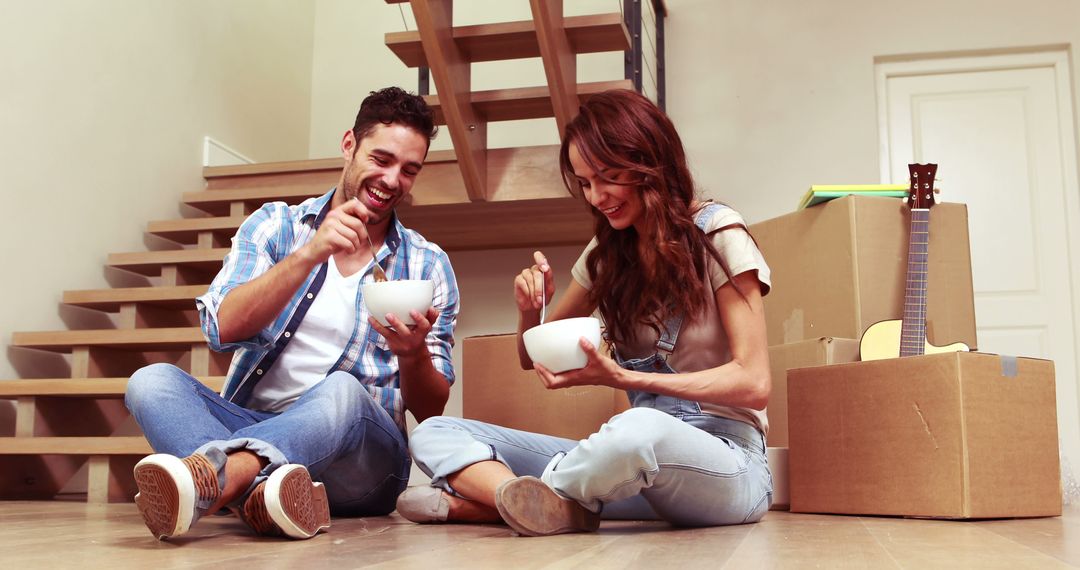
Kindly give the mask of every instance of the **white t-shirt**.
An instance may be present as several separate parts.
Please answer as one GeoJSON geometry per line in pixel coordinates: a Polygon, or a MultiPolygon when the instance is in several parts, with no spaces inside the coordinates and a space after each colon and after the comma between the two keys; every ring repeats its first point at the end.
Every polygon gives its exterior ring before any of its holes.
{"type": "MultiPolygon", "coordinates": [[[[732,359],[728,337],[723,327],[714,295],[708,295],[703,315],[692,321],[685,319],[676,343],[676,349],[667,359],[667,363],[677,372],[695,372],[724,365],[732,359]]],[[[734,276],[749,271],[755,271],[763,293],[767,293],[771,286],[770,271],[760,251],[748,233],[740,228],[732,228],[715,233],[712,242],[734,276]]],[[[700,403],[704,413],[741,421],[756,426],[763,434],[767,434],[768,422],[765,412],[749,408],[721,406],[708,403],[700,403]]],[[[619,345],[619,353],[624,358],[645,358],[656,353],[657,333],[642,324],[633,342],[619,345]]],[[[741,215],[727,207],[721,207],[705,224],[704,229],[706,233],[732,225],[746,225],[741,215]]],[[[586,265],[586,257],[598,244],[594,237],[572,268],[572,277],[587,290],[593,286],[586,265]]],[[[707,265],[710,276],[710,290],[714,293],[729,280],[720,265],[710,258],[707,265]]]]}
{"type": "Polygon", "coordinates": [[[349,276],[342,276],[332,256],[330,256],[325,280],[292,338],[265,376],[255,387],[247,407],[257,410],[280,412],[286,409],[311,387],[324,379],[340,358],[353,333],[359,299],[358,290],[364,271],[358,271],[349,276]]]}

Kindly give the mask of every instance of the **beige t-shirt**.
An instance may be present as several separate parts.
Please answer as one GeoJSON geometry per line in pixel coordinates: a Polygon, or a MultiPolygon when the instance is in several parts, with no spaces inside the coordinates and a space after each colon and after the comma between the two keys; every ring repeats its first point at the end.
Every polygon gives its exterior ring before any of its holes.
{"type": "MultiPolygon", "coordinates": [[[[722,324],[714,295],[709,295],[706,301],[705,314],[694,320],[685,319],[677,340],[675,351],[667,358],[668,365],[677,372],[693,372],[721,366],[732,359],[728,338],[722,324]]],[[[716,233],[713,237],[713,243],[719,253],[727,263],[733,276],[755,269],[764,295],[771,288],[770,271],[760,251],[748,233],[740,228],[732,228],[716,233]]],[[[764,434],[769,430],[766,412],[748,408],[723,406],[707,403],[700,403],[702,411],[709,414],[745,422],[755,426],[764,434]]],[[[656,353],[657,333],[648,327],[642,326],[634,342],[619,344],[619,354],[624,358],[646,358],[656,353]]],[[[722,205],[705,225],[705,233],[733,224],[746,225],[740,214],[722,205]]],[[[593,286],[586,265],[587,255],[598,245],[595,236],[572,268],[572,277],[587,290],[593,286]]],[[[715,259],[708,262],[711,289],[714,293],[729,280],[715,259]]]]}

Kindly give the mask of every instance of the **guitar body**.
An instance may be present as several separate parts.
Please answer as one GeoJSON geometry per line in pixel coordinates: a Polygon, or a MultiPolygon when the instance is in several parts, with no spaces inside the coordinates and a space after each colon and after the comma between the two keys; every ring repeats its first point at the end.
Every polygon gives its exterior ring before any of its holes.
{"type": "Polygon", "coordinates": [[[887,320],[873,324],[864,332],[860,341],[860,356],[863,361],[877,360],[947,352],[970,351],[969,347],[962,342],[939,347],[932,345],[927,341],[926,330],[929,241],[929,212],[934,203],[934,192],[933,183],[937,168],[936,164],[909,164],[910,182],[907,204],[910,209],[910,226],[903,312],[904,318],[900,320],[887,320]]]}
{"type": "MultiPolygon", "coordinates": [[[[860,339],[860,353],[862,361],[877,360],[900,357],[900,351],[902,335],[902,319],[881,321],[869,326],[860,339]]],[[[949,352],[969,351],[971,349],[964,343],[960,342],[942,346],[935,346],[924,340],[924,354],[933,354],[949,352]]]]}

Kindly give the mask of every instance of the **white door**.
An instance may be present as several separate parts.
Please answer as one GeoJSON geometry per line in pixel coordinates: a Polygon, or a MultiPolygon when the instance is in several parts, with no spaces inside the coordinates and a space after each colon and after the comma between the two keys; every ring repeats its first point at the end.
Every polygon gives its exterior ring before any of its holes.
{"type": "Polygon", "coordinates": [[[1053,359],[1056,367],[1059,429],[1063,452],[1074,467],[1080,459],[1080,403],[1078,399],[1076,274],[1078,268],[1075,234],[1080,228],[1080,198],[1077,186],[1071,85],[1064,51],[878,64],[878,92],[881,133],[883,181],[906,182],[908,162],[937,162],[938,200],[967,203],[979,351],[1053,359]]]}

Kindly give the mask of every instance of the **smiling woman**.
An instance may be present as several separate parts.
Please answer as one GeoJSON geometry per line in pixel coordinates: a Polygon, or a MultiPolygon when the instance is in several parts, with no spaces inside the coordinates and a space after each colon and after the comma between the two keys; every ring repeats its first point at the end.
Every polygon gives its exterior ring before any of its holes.
{"type": "Polygon", "coordinates": [[[580,442],[449,417],[430,418],[413,431],[410,446],[417,464],[431,477],[434,488],[410,488],[398,501],[399,514],[418,522],[503,520],[521,535],[532,536],[596,530],[602,518],[662,519],[676,525],[705,526],[757,522],[771,504],[772,484],[764,448],[770,381],[762,297],[770,290],[769,270],[738,213],[719,204],[698,200],[679,137],[669,119],[650,101],[633,91],[609,91],[592,96],[566,128],[560,160],[565,184],[580,184],[594,215],[596,235],[571,270],[573,280],[550,315],[552,325],[600,312],[612,347],[610,355],[599,352],[597,339],[575,338],[564,350],[584,352],[585,360],[573,370],[551,369],[532,361],[522,339],[534,336],[545,301],[556,293],[553,272],[543,252],[534,252],[533,263],[514,278],[514,289],[519,318],[519,358],[549,390],[589,384],[625,389],[634,408],[610,419],[600,431],[580,442]]]}

